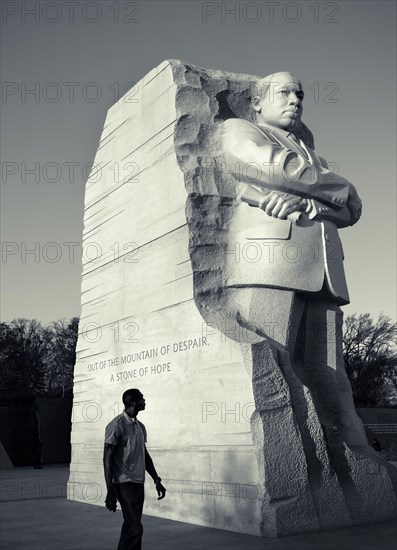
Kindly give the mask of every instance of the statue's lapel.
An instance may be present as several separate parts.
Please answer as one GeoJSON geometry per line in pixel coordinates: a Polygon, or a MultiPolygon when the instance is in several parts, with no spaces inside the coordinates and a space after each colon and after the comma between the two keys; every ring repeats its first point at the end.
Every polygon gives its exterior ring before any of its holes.
{"type": "Polygon", "coordinates": [[[306,148],[302,147],[299,142],[297,138],[291,133],[275,127],[265,124],[261,124],[257,126],[268,138],[268,133],[273,138],[279,143],[290,150],[295,152],[304,158],[308,162],[313,165],[313,160],[310,155],[306,148]]]}

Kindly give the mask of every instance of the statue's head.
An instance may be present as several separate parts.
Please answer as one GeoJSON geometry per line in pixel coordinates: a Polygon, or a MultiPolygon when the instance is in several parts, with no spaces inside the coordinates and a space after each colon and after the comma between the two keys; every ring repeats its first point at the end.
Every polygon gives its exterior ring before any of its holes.
{"type": "Polygon", "coordinates": [[[258,81],[256,85],[256,89],[257,93],[253,99],[253,107],[257,114],[257,123],[265,123],[286,130],[290,131],[296,128],[300,123],[303,109],[302,104],[304,95],[300,81],[292,74],[288,72],[279,72],[267,76],[258,81]]]}

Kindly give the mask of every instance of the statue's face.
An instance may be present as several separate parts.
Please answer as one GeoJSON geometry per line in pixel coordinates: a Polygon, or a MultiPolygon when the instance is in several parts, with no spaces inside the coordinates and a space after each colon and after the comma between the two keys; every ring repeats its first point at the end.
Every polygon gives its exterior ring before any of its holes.
{"type": "Polygon", "coordinates": [[[257,121],[260,125],[261,122],[286,130],[292,130],[300,121],[303,109],[302,103],[303,101],[303,93],[300,81],[293,75],[289,73],[277,73],[272,77],[268,89],[261,96],[254,99],[254,109],[258,112],[257,121]]]}

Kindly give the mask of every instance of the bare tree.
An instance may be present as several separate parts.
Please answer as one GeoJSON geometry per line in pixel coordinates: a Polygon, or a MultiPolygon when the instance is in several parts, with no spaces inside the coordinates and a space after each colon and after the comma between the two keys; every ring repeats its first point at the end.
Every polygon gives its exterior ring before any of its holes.
{"type": "Polygon", "coordinates": [[[8,323],[0,323],[0,397],[4,400],[14,400],[24,397],[33,397],[37,395],[47,395],[64,396],[71,391],[73,384],[73,373],[79,320],[75,317],[68,321],[56,321],[45,326],[36,320],[16,319],[8,323]]]}
{"type": "Polygon", "coordinates": [[[35,395],[44,392],[46,388],[45,379],[45,365],[51,338],[50,332],[46,329],[36,319],[30,320],[19,318],[7,323],[1,323],[0,340],[0,366],[1,394],[9,398],[16,397],[23,395],[35,395]]]}
{"type": "Polygon", "coordinates": [[[60,320],[54,322],[50,324],[49,328],[51,332],[51,344],[47,361],[48,365],[47,378],[48,390],[50,393],[64,397],[66,394],[71,393],[73,385],[73,374],[76,356],[76,349],[79,318],[73,317],[70,321],[60,320]]]}
{"type": "Polygon", "coordinates": [[[17,374],[12,357],[14,348],[13,343],[13,339],[10,333],[10,329],[7,323],[0,323],[0,394],[7,392],[9,388],[17,385],[17,374]]]}
{"type": "Polygon", "coordinates": [[[392,322],[391,318],[381,313],[376,322],[371,317],[369,313],[359,315],[355,314],[346,317],[343,340],[344,350],[344,358],[347,373],[351,382],[356,406],[392,406],[397,403],[397,324],[392,322]]]}

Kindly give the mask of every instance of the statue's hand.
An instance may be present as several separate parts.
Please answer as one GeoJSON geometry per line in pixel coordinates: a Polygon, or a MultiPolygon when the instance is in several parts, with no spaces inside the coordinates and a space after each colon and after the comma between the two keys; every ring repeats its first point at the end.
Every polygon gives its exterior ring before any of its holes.
{"type": "Polygon", "coordinates": [[[306,199],[293,195],[276,191],[272,191],[267,194],[265,198],[261,200],[261,208],[270,216],[280,219],[286,219],[288,215],[294,212],[305,211],[308,203],[306,199]]]}

